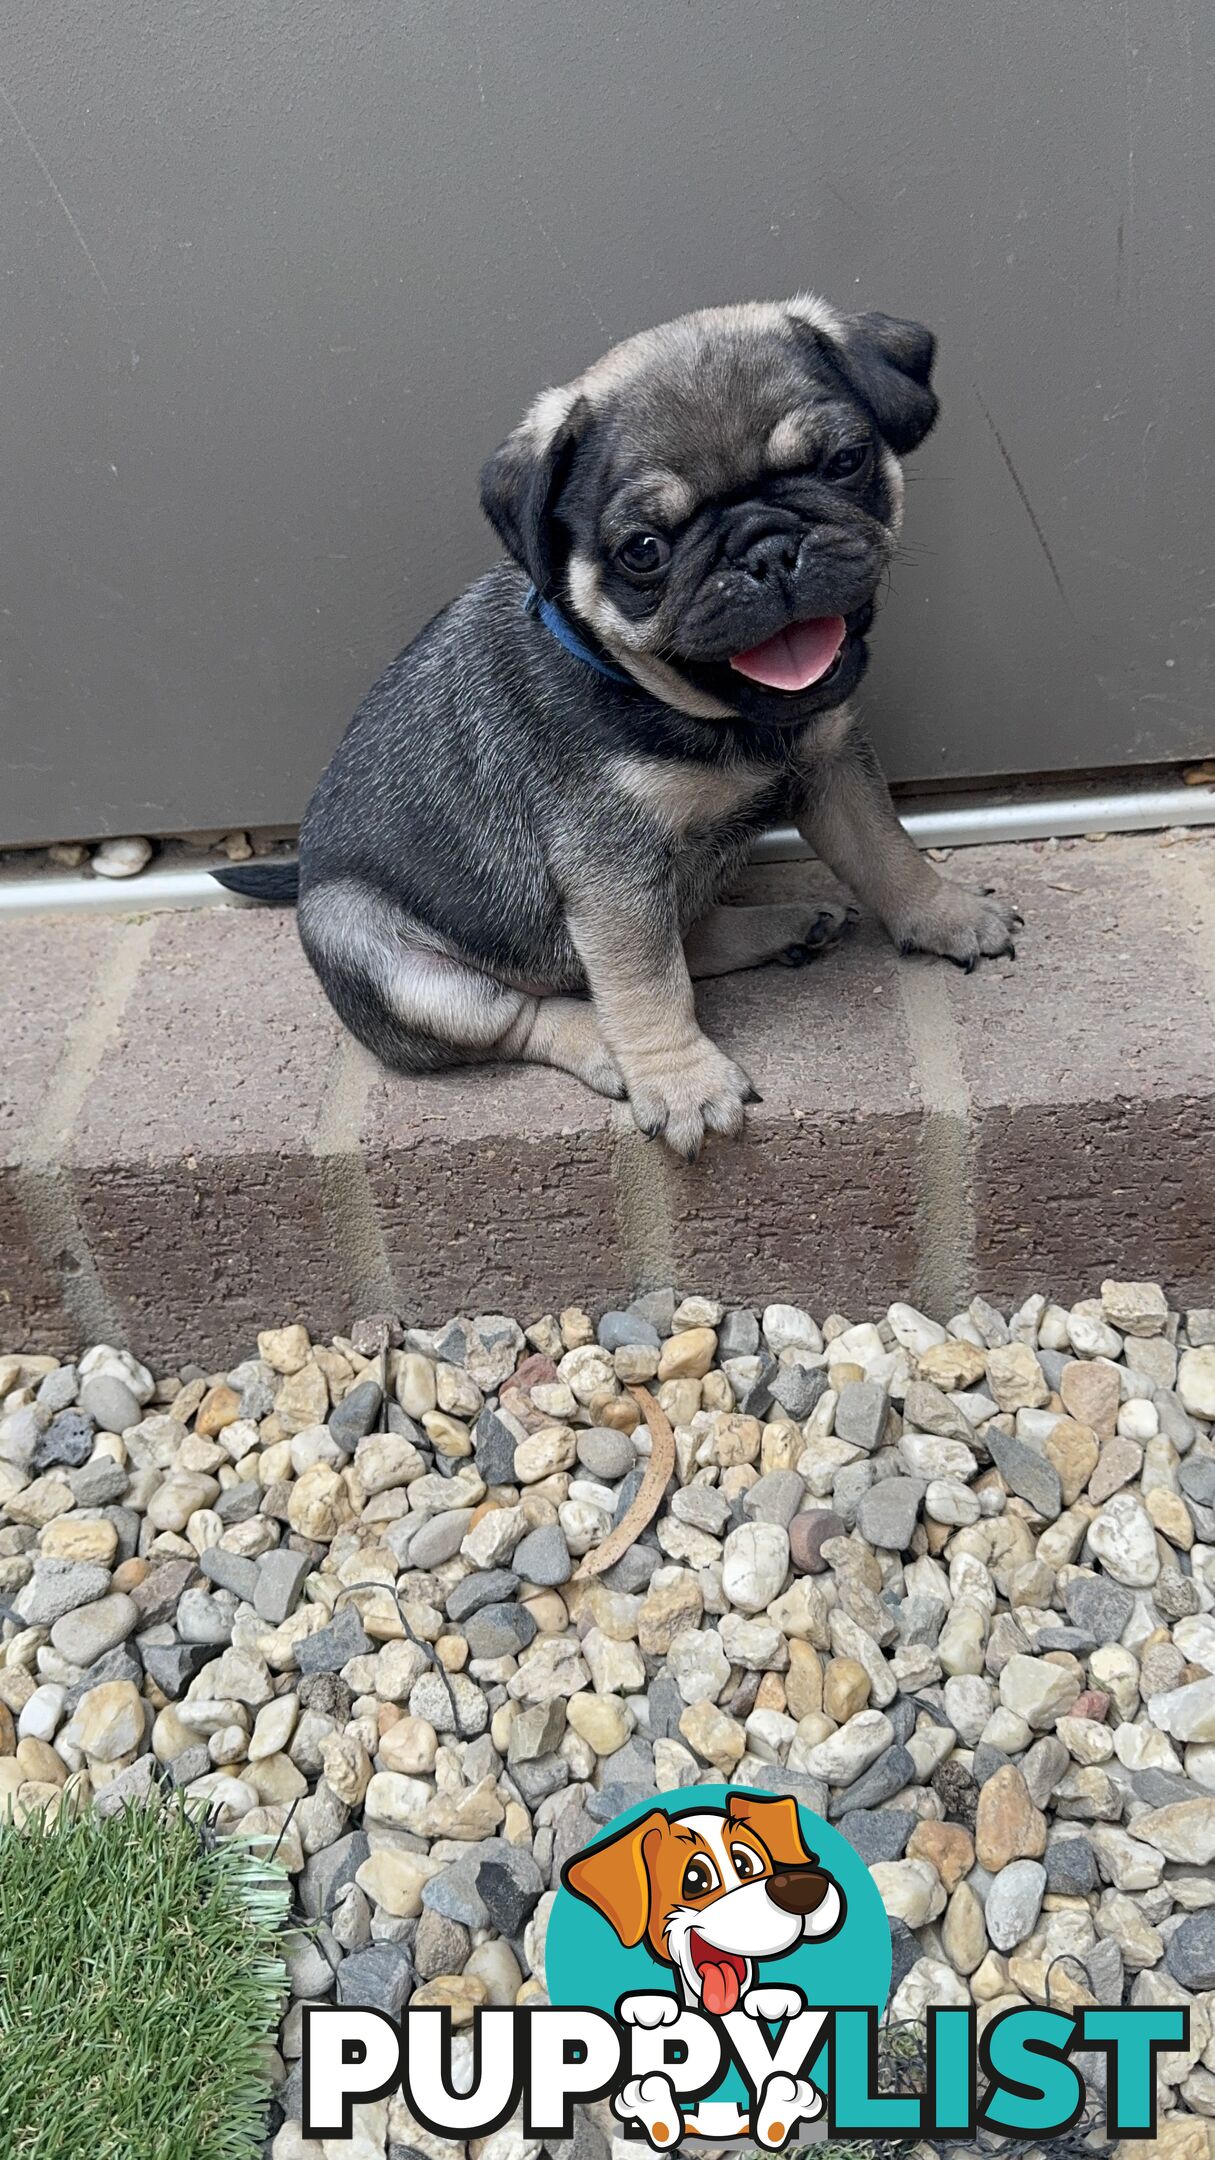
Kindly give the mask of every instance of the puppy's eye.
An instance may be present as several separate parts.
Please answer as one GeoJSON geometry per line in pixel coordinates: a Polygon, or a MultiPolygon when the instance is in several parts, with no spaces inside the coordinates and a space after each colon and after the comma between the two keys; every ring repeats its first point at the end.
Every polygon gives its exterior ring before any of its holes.
{"type": "Polygon", "coordinates": [[[687,1865],[682,1884],[682,1896],[693,1899],[703,1896],[718,1886],[718,1877],[712,1862],[705,1855],[698,1855],[687,1865]]]}
{"type": "Polygon", "coordinates": [[[856,476],[867,464],[870,454],[869,444],[854,444],[840,450],[827,459],[822,469],[825,477],[830,480],[841,480],[856,476]]]}
{"type": "Polygon", "coordinates": [[[750,1848],[739,1845],[731,1848],[731,1857],[736,1870],[741,1880],[748,1880],[763,1874],[763,1865],[758,1855],[750,1848]]]}
{"type": "Polygon", "coordinates": [[[671,546],[663,536],[650,532],[638,532],[627,537],[616,550],[616,561],[629,577],[648,582],[662,575],[668,566],[671,558],[671,546]]]}

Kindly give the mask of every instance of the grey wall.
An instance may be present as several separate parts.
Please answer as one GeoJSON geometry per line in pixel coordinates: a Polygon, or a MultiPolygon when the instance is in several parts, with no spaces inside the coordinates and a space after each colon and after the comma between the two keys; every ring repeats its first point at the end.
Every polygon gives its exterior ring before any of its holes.
{"type": "Polygon", "coordinates": [[[896,574],[867,700],[890,769],[919,778],[1183,757],[1212,749],[1210,354],[1215,346],[1211,214],[1215,21],[1186,0],[541,0],[10,0],[0,37],[0,411],[3,486],[0,684],[9,767],[0,840],[292,819],[364,685],[434,609],[492,556],[474,499],[477,466],[533,393],[639,325],[706,302],[816,286],[833,299],[923,316],[942,334],[943,426],[911,470],[907,556],[896,574]]]}

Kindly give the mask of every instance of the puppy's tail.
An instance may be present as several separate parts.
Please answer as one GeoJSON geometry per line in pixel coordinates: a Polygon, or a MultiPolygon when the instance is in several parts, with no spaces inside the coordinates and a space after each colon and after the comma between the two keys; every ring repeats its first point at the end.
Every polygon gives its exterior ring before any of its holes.
{"type": "Polygon", "coordinates": [[[297,863],[253,863],[210,872],[216,881],[226,889],[246,898],[270,905],[287,906],[296,904],[299,896],[299,869],[297,863]]]}

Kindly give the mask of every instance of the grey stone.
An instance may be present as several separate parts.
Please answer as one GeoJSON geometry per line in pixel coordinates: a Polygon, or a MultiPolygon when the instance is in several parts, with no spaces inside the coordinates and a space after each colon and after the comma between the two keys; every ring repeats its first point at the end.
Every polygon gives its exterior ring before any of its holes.
{"type": "Polygon", "coordinates": [[[766,1416],[774,1399],[771,1383],[779,1368],[777,1360],[762,1347],[757,1354],[757,1370],[755,1375],[743,1385],[737,1397],[737,1408],[740,1414],[762,1418],[766,1416]]]}
{"type": "Polygon", "coordinates": [[[566,1728],[565,1703],[559,1698],[546,1704],[534,1705],[521,1709],[511,1724],[508,1742],[508,1759],[512,1767],[540,1760],[552,1754],[559,1745],[566,1728]]]}
{"type": "Polygon", "coordinates": [[[100,1563],[47,1558],[35,1560],[32,1577],[14,1600],[14,1610],[26,1625],[48,1627],[73,1610],[103,1597],[109,1589],[110,1571],[100,1563]]]}
{"type": "Polygon", "coordinates": [[[508,1656],[516,1656],[530,1645],[537,1632],[535,1619],[526,1607],[518,1603],[504,1603],[483,1607],[470,1616],[463,1626],[471,1657],[490,1660],[508,1656]]]}
{"type": "Polygon", "coordinates": [[[524,1430],[516,1420],[487,1406],[479,1415],[473,1429],[474,1458],[477,1468],[487,1486],[514,1485],[514,1454],[524,1430]]]}
{"type": "MultiPolygon", "coordinates": [[[[426,1569],[436,1567],[455,1557],[472,1523],[473,1509],[465,1508],[442,1511],[418,1523],[415,1517],[405,1519],[410,1526],[406,1554],[408,1564],[411,1568],[426,1569]]],[[[395,1546],[394,1531],[403,1524],[390,1531],[387,1542],[395,1546]]]]}
{"type": "Polygon", "coordinates": [[[230,1593],[213,1594],[200,1588],[185,1591],[178,1604],[175,1625],[183,1640],[220,1645],[230,1642],[235,1608],[230,1593]]]}
{"type": "Polygon", "coordinates": [[[1194,1454],[1180,1464],[1178,1471],[1178,1481],[1184,1497],[1206,1508],[1215,1508],[1215,1457],[1204,1454],[1194,1454]]]}
{"type": "Polygon", "coordinates": [[[772,1399],[798,1424],[808,1418],[829,1385],[826,1373],[820,1369],[807,1369],[795,1363],[779,1367],[771,1382],[772,1399]]]}
{"type": "Polygon", "coordinates": [[[55,1649],[72,1664],[85,1669],[132,1634],[139,1622],[138,1608],[125,1593],[112,1593],[91,1603],[78,1607],[55,1622],[51,1629],[51,1640],[55,1649]]]}
{"type": "Polygon", "coordinates": [[[1035,1652],[1067,1651],[1083,1657],[1096,1647],[1096,1638],[1083,1628],[1064,1626],[1052,1626],[1040,1630],[1032,1639],[1035,1652]]]}
{"type": "Polygon", "coordinates": [[[1048,1890],[1053,1893],[1085,1896],[1097,1886],[1097,1865],[1095,1851],[1086,1836],[1057,1838],[1048,1844],[1043,1859],[1048,1890]]]}
{"type": "Polygon", "coordinates": [[[219,1545],[205,1549],[200,1557],[199,1565],[203,1573],[214,1586],[229,1591],[242,1602],[253,1604],[258,1581],[258,1562],[226,1550],[219,1545]]]}
{"type": "Polygon", "coordinates": [[[209,1774],[213,1767],[206,1744],[200,1742],[182,1751],[169,1766],[169,1779],[176,1789],[192,1783],[194,1779],[209,1774]]]}
{"type": "Polygon", "coordinates": [[[259,1511],[263,1488],[255,1480],[246,1480],[238,1484],[224,1488],[213,1503],[214,1512],[226,1526],[251,1520],[259,1511]]]}
{"type": "Polygon", "coordinates": [[[1068,1363],[1073,1362],[1071,1354],[1039,1348],[1034,1352],[1052,1391],[1058,1392],[1063,1372],[1068,1363]]]}
{"type": "Polygon", "coordinates": [[[1025,1500],[1039,1516],[1052,1521],[1062,1512],[1062,1493],[1059,1475],[1052,1462],[1014,1434],[1007,1434],[996,1429],[994,1423],[986,1429],[984,1436],[993,1460],[1010,1491],[1025,1500]]]}
{"type": "Polygon", "coordinates": [[[812,1813],[825,1817],[827,1812],[828,1790],[824,1781],[804,1772],[796,1772],[782,1766],[765,1764],[759,1767],[747,1781],[751,1790],[789,1796],[812,1813]]]}
{"type": "Polygon", "coordinates": [[[421,1674],[414,1684],[409,1697],[410,1714],[427,1721],[440,1733],[455,1733],[462,1739],[472,1739],[484,1731],[489,1719],[488,1702],[480,1687],[464,1673],[449,1674],[432,1669],[421,1674]]]}
{"type": "Polygon", "coordinates": [[[995,1875],[986,1900],[984,1916],[989,1939],[997,1950],[1008,1952],[1022,1942],[1035,1926],[1047,1885],[1046,1870],[1039,1861],[1021,1858],[1006,1865],[995,1875]]]}
{"type": "Polygon", "coordinates": [[[72,1363],[59,1367],[43,1376],[35,1391],[37,1403],[53,1416],[76,1402],[79,1386],[78,1370],[72,1363]]]}
{"type": "Polygon", "coordinates": [[[626,1476],[617,1494],[612,1523],[613,1530],[623,1521],[640,1489],[645,1475],[645,1466],[638,1464],[626,1476]]]}
{"type": "Polygon", "coordinates": [[[334,1618],[327,1626],[300,1641],[295,1650],[297,1667],[302,1673],[337,1672],[353,1658],[367,1655],[375,1647],[366,1635],[356,1609],[351,1602],[339,1609],[334,1618]]]}
{"type": "Polygon", "coordinates": [[[1119,1944],[1110,1936],[1094,1944],[1084,1961],[1090,1987],[1098,2003],[1116,2008],[1122,2004],[1125,1980],[1123,1955],[1119,1944]]]}
{"type": "Polygon", "coordinates": [[[395,2020],[414,1991],[414,1967],[408,1951],[400,1944],[377,1943],[342,1960],[337,1977],[337,1999],[340,2004],[376,2009],[395,2020]]]}
{"type": "Polygon", "coordinates": [[[1043,1735],[1032,1744],[1020,1761],[1020,1768],[1035,1807],[1043,1810],[1058,1784],[1071,1767],[1071,1759],[1063,1742],[1053,1733],[1043,1735]]]}
{"type": "Polygon", "coordinates": [[[857,1526],[867,1543],[877,1548],[897,1552],[904,1552],[910,1544],[926,1488],[921,1479],[895,1476],[874,1484],[861,1498],[857,1507],[857,1526]]]}
{"type": "Polygon", "coordinates": [[[239,1393],[242,1418],[256,1422],[267,1416],[273,1410],[276,1393],[282,1383],[280,1375],[261,1358],[251,1358],[234,1367],[226,1376],[227,1383],[239,1393]]]}
{"type": "Polygon", "coordinates": [[[1131,1773],[1131,1784],[1137,1798],[1153,1809],[1209,1796],[1197,1784],[1179,1774],[1154,1768],[1149,1768],[1131,1773]]]}
{"type": "Polygon", "coordinates": [[[477,1881],[483,1850],[476,1846],[465,1856],[447,1866],[423,1885],[422,1902],[424,1911],[431,1911],[468,1929],[484,1928],[489,1924],[487,1911],[479,1892],[477,1881]]]}
{"type": "Polygon", "coordinates": [[[676,1297],[673,1289],[664,1287],[640,1295],[632,1300],[628,1309],[632,1313],[640,1316],[651,1324],[663,1340],[669,1337],[673,1330],[676,1297]]]}
{"type": "Polygon", "coordinates": [[[972,1764],[973,1772],[980,1786],[988,1782],[998,1771],[1007,1766],[1011,1758],[992,1744],[985,1742],[980,1742],[973,1751],[972,1764]]]}
{"type": "Polygon", "coordinates": [[[860,1809],[844,1816],[840,1823],[841,1833],[854,1848],[867,1865],[900,1859],[918,1820],[916,1815],[908,1811],[893,1809],[860,1809]]]}
{"type": "Polygon", "coordinates": [[[509,1939],[519,1936],[545,1888],[543,1876],[532,1854],[523,1848],[500,1841],[479,1860],[475,1879],[477,1892],[488,1916],[489,1924],[509,1939]]]}
{"type": "Polygon", "coordinates": [[[254,1608],[261,1617],[277,1627],[297,1609],[304,1583],[314,1564],[308,1555],[284,1546],[265,1553],[255,1565],[256,1578],[252,1596],[254,1608]]]}
{"type": "Polygon", "coordinates": [[[747,1519],[772,1523],[787,1529],[805,1501],[805,1482],[795,1470],[780,1470],[761,1476],[743,1495],[743,1514],[747,1519]]]}
{"type": "Polygon", "coordinates": [[[51,1421],[51,1414],[40,1405],[30,1404],[21,1406],[0,1418],[0,1461],[6,1461],[20,1470],[30,1470],[43,1435],[51,1421]]]}
{"type": "Polygon", "coordinates": [[[917,1705],[905,1697],[899,1697],[893,1702],[887,1705],[885,1712],[892,1726],[894,1741],[905,1744],[915,1730],[917,1719],[917,1705]]]}
{"type": "Polygon", "coordinates": [[[558,1523],[541,1526],[527,1535],[516,1549],[513,1558],[514,1569],[521,1581],[541,1587],[557,1587],[569,1581],[573,1567],[564,1533],[558,1523]]]}
{"type": "Polygon", "coordinates": [[[424,1981],[442,1975],[462,1972],[471,1950],[471,1937],[469,1928],[431,1908],[422,1911],[414,1941],[414,1962],[418,1979],[424,1981]]]}
{"type": "Polygon", "coordinates": [[[78,1407],[94,1419],[96,1429],[122,1434],[141,1422],[143,1411],[133,1391],[119,1378],[102,1374],[89,1379],[80,1387],[77,1399],[78,1407]]]}
{"type": "Polygon", "coordinates": [[[1195,1614],[1200,1610],[1201,1601],[1197,1585],[1190,1576],[1183,1574],[1178,1568],[1163,1567],[1152,1592],[1153,1600],[1162,1616],[1172,1621],[1195,1614]]]}
{"type": "Polygon", "coordinates": [[[836,1437],[870,1453],[880,1445],[885,1431],[891,1401],[886,1389],[877,1381],[865,1380],[845,1384],[840,1391],[835,1414],[834,1426],[836,1437]]]}
{"type": "Polygon", "coordinates": [[[353,1453],[359,1442],[377,1429],[383,1402],[383,1393],[378,1381],[365,1379],[352,1388],[332,1410],[327,1421],[330,1435],[347,1456],[353,1453]]]}
{"type": "Polygon", "coordinates": [[[757,1313],[744,1308],[736,1308],[726,1312],[718,1329],[718,1356],[721,1361],[756,1354],[760,1344],[760,1327],[757,1313]]]}
{"type": "Polygon", "coordinates": [[[33,1460],[33,1468],[40,1473],[56,1466],[79,1469],[89,1458],[94,1443],[95,1423],[87,1411],[78,1408],[64,1410],[54,1417],[36,1449],[33,1460]]]}
{"type": "Polygon", "coordinates": [[[297,1931],[284,1935],[282,1947],[292,1996],[298,2000],[310,2001],[320,1999],[332,1991],[341,1953],[329,1930],[323,1929],[314,1934],[297,1931]]]}
{"type": "Polygon", "coordinates": [[[597,1339],[601,1347],[610,1351],[632,1346],[660,1349],[661,1337],[653,1324],[638,1313],[610,1311],[603,1314],[597,1329],[597,1339]]]}
{"type": "Polygon", "coordinates": [[[1178,1984],[1192,1992],[1203,1992],[1215,1988],[1215,1907],[1188,1915],[1167,1942],[1164,1961],[1169,1974],[1178,1984]]]}
{"type": "Polygon", "coordinates": [[[449,1592],[446,1602],[448,1619],[461,1624],[487,1606],[510,1603],[515,1599],[520,1587],[520,1577],[511,1570],[499,1568],[470,1573],[449,1592]]]}
{"type": "Polygon", "coordinates": [[[121,1500],[127,1491],[129,1481],[127,1471],[111,1458],[101,1456],[67,1473],[67,1480],[78,1508],[102,1507],[111,1502],[121,1500]]]}
{"type": "Polygon", "coordinates": [[[358,1869],[369,1856],[370,1848],[368,1836],[364,1831],[354,1831],[341,1836],[332,1844],[311,1856],[298,1878],[299,1898],[303,1912],[311,1918],[328,1917],[346,1885],[354,1881],[358,1869]]]}
{"type": "Polygon", "coordinates": [[[909,1597],[897,1600],[893,1608],[900,1639],[905,1644],[926,1647],[936,1647],[948,1609],[945,1601],[920,1592],[909,1597]]]}
{"type": "Polygon", "coordinates": [[[196,1643],[178,1643],[171,1646],[145,1646],[142,1652],[144,1666],[149,1676],[172,1702],[184,1696],[190,1683],[214,1656],[216,1646],[196,1643]]]}
{"type": "Polygon", "coordinates": [[[920,1959],[921,1950],[914,1934],[903,1920],[891,1917],[889,1922],[892,1950],[892,1971],[890,1992],[892,1996],[920,1959]]]}
{"type": "Polygon", "coordinates": [[[648,1686],[648,1721],[651,1739],[679,1737],[679,1723],[686,1707],[677,1684],[668,1674],[659,1674],[648,1686]]]}
{"type": "Polygon", "coordinates": [[[631,1436],[607,1427],[590,1427],[578,1433],[576,1448],[578,1462],[595,1477],[613,1485],[636,1465],[637,1451],[631,1436]]]}
{"type": "Polygon", "coordinates": [[[604,1785],[601,1790],[589,1793],[586,1800],[586,1811],[597,1826],[608,1823],[625,1810],[655,1796],[656,1786],[652,1780],[647,1783],[630,1783],[615,1781],[604,1785]]]}
{"type": "Polygon", "coordinates": [[[142,1805],[161,1790],[159,1764],[150,1753],[142,1756],[123,1770],[93,1798],[93,1812],[103,1819],[121,1812],[125,1807],[142,1805]]]}
{"type": "Polygon", "coordinates": [[[663,1564],[663,1556],[657,1545],[645,1539],[638,1539],[612,1568],[606,1570],[600,1579],[606,1588],[632,1594],[644,1591],[657,1568],[663,1564]]]}
{"type": "Polygon", "coordinates": [[[128,1640],[96,1660],[82,1678],[66,1691],[63,1706],[64,1720],[71,1719],[84,1695],[97,1686],[115,1681],[128,1681],[139,1688],[143,1679],[144,1667],[142,1656],[133,1643],[128,1640]]]}
{"type": "Polygon", "coordinates": [[[1186,1411],[1178,1395],[1173,1390],[1157,1387],[1153,1396],[1162,1435],[1169,1440],[1181,1455],[1187,1454],[1197,1440],[1199,1428],[1186,1411]]]}
{"type": "Polygon", "coordinates": [[[345,1725],[352,1713],[353,1696],[349,1687],[336,1672],[321,1672],[300,1677],[295,1687],[302,1707],[331,1718],[336,1724],[345,1725]]]}

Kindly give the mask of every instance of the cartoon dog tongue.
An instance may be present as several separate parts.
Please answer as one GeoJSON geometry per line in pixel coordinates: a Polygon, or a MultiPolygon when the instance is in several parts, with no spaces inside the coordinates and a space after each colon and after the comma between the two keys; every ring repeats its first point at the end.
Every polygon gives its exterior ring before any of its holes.
{"type": "Polygon", "coordinates": [[[726,1953],[720,1953],[720,1962],[712,1962],[707,1959],[700,1964],[703,2004],[712,2015],[723,2016],[735,2008],[740,1996],[740,1980],[736,1961],[726,1953]]]}
{"type": "Polygon", "coordinates": [[[834,662],[846,635],[846,622],[837,615],[791,623],[773,637],[730,658],[729,667],[760,685],[785,692],[801,692],[822,678],[834,662]]]}

